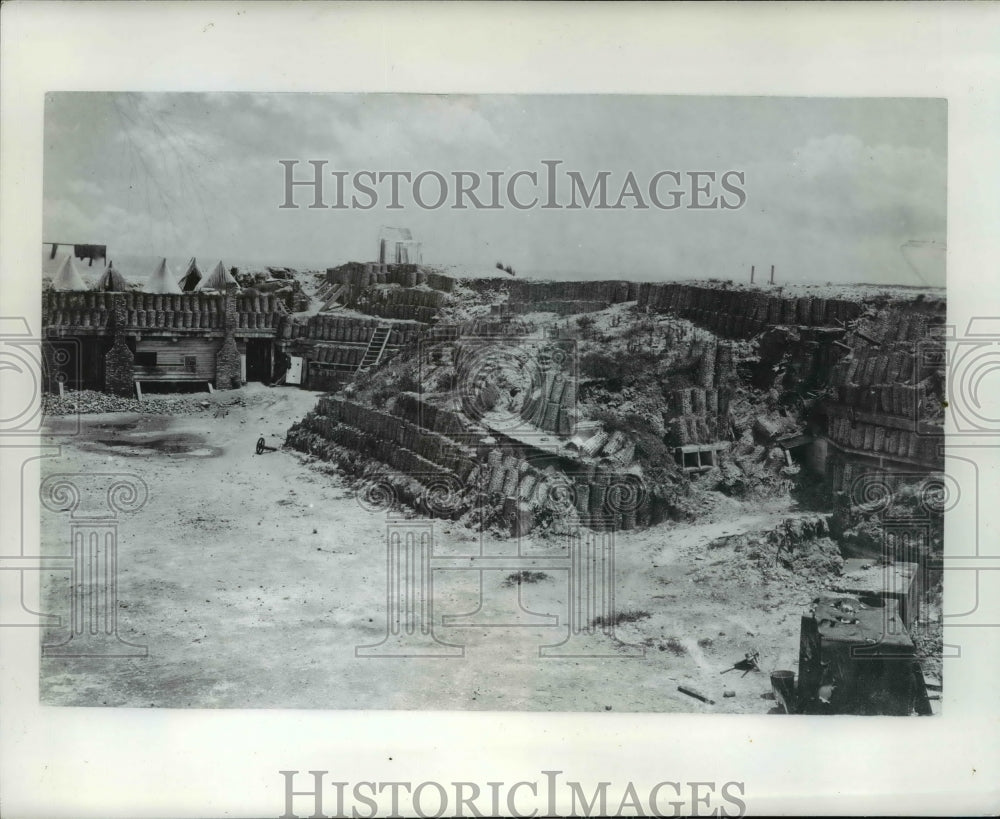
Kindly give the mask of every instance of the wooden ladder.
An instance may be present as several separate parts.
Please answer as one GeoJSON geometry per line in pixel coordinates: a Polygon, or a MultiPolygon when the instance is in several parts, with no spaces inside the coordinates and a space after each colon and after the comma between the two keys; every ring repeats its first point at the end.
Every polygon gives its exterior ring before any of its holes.
{"type": "Polygon", "coordinates": [[[360,363],[358,367],[357,372],[370,369],[377,366],[380,362],[383,356],[388,340],[391,328],[388,326],[377,326],[371,338],[360,363]]]}
{"type": "Polygon", "coordinates": [[[343,284],[334,284],[332,289],[324,290],[322,294],[316,293],[325,301],[320,310],[322,312],[343,308],[343,304],[338,303],[340,298],[344,296],[347,290],[347,285],[343,284]]]}

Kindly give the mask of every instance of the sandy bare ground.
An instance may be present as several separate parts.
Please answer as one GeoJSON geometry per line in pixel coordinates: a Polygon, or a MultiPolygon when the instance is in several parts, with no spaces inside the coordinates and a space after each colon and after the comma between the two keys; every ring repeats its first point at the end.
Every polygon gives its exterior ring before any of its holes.
{"type": "MultiPolygon", "coordinates": [[[[773,707],[767,670],[796,667],[800,613],[820,587],[803,582],[768,583],[743,567],[728,548],[705,548],[720,535],[769,527],[794,510],[730,505],[698,525],[666,525],[616,536],[616,609],[646,612],[649,616],[617,628],[616,638],[641,650],[639,657],[599,634],[589,643],[606,657],[539,658],[539,646],[556,644],[566,637],[567,573],[556,568],[542,582],[505,588],[506,571],[451,570],[434,572],[434,631],[440,641],[465,645],[464,657],[357,658],[355,647],[379,643],[386,631],[386,514],[362,509],[348,486],[326,466],[286,450],[255,456],[253,446],[261,433],[277,445],[289,425],[308,411],[318,395],[291,388],[247,387],[244,404],[217,418],[213,411],[178,417],[124,415],[84,416],[84,434],[63,443],[62,455],[44,462],[44,472],[117,471],[138,474],[151,488],[146,507],[123,518],[119,531],[119,631],[124,640],[149,646],[144,659],[42,658],[41,695],[43,703],[80,706],[599,711],[644,711],[765,713],[773,707]],[[753,649],[760,652],[764,673],[720,673],[753,649]],[[443,617],[477,611],[473,626],[443,625],[443,617]],[[711,706],[677,692],[678,684],[694,687],[716,701],[711,706]]],[[[479,550],[479,536],[460,525],[434,520],[435,552],[457,555],[479,550]]],[[[69,551],[67,515],[45,512],[42,521],[43,547],[52,555],[69,551]]],[[[67,611],[68,572],[42,572],[42,599],[47,612],[67,611]]],[[[522,541],[522,554],[565,555],[562,539],[522,541]]],[[[487,539],[482,550],[492,554],[514,554],[517,543],[487,539]]],[[[43,641],[60,642],[67,632],[50,628],[43,641]]]]}

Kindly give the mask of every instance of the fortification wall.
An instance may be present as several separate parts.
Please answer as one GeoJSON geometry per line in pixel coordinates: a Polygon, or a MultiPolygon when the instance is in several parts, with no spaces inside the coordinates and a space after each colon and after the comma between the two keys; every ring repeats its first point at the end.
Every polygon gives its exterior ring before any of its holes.
{"type": "MultiPolygon", "coordinates": [[[[689,329],[676,343],[692,345],[683,376],[666,385],[667,442],[677,446],[712,444],[731,438],[730,406],[737,383],[736,350],[760,352],[758,389],[778,395],[789,409],[781,388],[810,408],[807,434],[825,439],[823,466],[834,491],[848,491],[858,476],[874,471],[900,481],[943,469],[935,401],[940,404],[943,365],[927,373],[921,357],[928,346],[944,345],[932,329],[944,320],[943,304],[921,305],[918,301],[875,305],[841,299],[783,297],[776,293],[675,284],[632,284],[625,282],[539,282],[476,280],[476,288],[503,286],[510,293],[512,312],[546,309],[574,311],[633,300],[651,310],[673,313],[704,329],[689,329]],[[726,340],[760,335],[760,345],[739,345],[726,340]]],[[[429,404],[416,394],[402,393],[387,411],[328,397],[288,435],[291,446],[321,452],[358,473],[358,455],[405,475],[450,476],[466,493],[478,485],[515,531],[526,531],[547,512],[563,515],[550,501],[554,492],[580,519],[603,518],[624,529],[663,517],[646,498],[628,510],[609,504],[614,469],[625,470],[630,459],[589,457],[584,442],[556,468],[552,455],[502,435],[475,454],[470,442],[490,432],[471,423],[469,416],[429,404]]],[[[521,409],[521,419],[533,427],[565,438],[575,433],[578,383],[564,373],[549,372],[521,409]]],[[[332,351],[331,363],[356,362],[379,320],[316,315],[304,323],[292,322],[289,337],[332,351]]],[[[533,329],[520,322],[489,319],[452,327],[396,327],[389,344],[407,347],[422,338],[429,342],[459,340],[464,336],[513,336],[533,329]]],[[[381,295],[380,306],[436,310],[446,297],[442,290],[401,286],[368,290],[381,295]]],[[[461,382],[462,343],[453,349],[461,382]]],[[[605,451],[613,436],[605,434],[603,440],[588,442],[605,451]]],[[[616,453],[629,453],[627,442],[617,441],[616,453]]]]}
{"type": "Polygon", "coordinates": [[[475,467],[475,450],[438,433],[418,425],[404,418],[344,399],[328,396],[320,399],[315,409],[289,431],[288,443],[300,449],[307,448],[310,441],[296,433],[303,430],[340,446],[376,459],[413,477],[446,473],[464,484],[475,467]]]}
{"type": "Polygon", "coordinates": [[[327,281],[334,283],[347,284],[359,291],[378,284],[395,284],[404,287],[413,287],[424,285],[444,293],[451,293],[456,285],[456,278],[428,270],[418,264],[387,264],[351,262],[335,268],[328,268],[326,273],[327,281]]]}
{"type": "Polygon", "coordinates": [[[944,379],[944,335],[939,331],[945,319],[943,311],[916,312],[912,310],[888,309],[880,313],[875,321],[867,322],[862,331],[847,338],[851,351],[831,370],[829,398],[823,403],[827,418],[827,435],[834,447],[828,468],[833,490],[847,492],[861,474],[876,472],[887,476],[943,470],[941,404],[944,379]]]}
{"type": "MultiPolygon", "coordinates": [[[[190,293],[177,295],[130,292],[119,294],[108,292],[71,292],[49,291],[43,294],[43,324],[47,327],[86,328],[98,328],[106,326],[111,314],[114,296],[119,295],[124,298],[124,328],[129,329],[192,329],[225,330],[225,307],[223,294],[190,293]]],[[[264,329],[277,330],[287,313],[281,300],[273,295],[237,296],[235,300],[235,325],[237,329],[264,329]]]]}
{"type": "Polygon", "coordinates": [[[539,388],[525,401],[520,414],[523,419],[541,430],[567,436],[574,434],[578,418],[577,413],[577,383],[576,379],[561,372],[547,372],[539,388]]]}
{"type": "Polygon", "coordinates": [[[427,324],[435,320],[439,310],[447,297],[445,293],[430,288],[406,287],[395,286],[369,288],[362,291],[354,303],[359,309],[371,314],[388,318],[412,320],[427,324]]]}
{"type": "Polygon", "coordinates": [[[488,506],[488,516],[515,532],[525,533],[546,515],[625,529],[647,524],[657,514],[637,474],[617,471],[608,461],[576,464],[569,472],[551,466],[551,456],[532,457],[527,448],[501,445],[491,438],[481,438],[477,450],[469,442],[481,435],[458,413],[430,405],[414,394],[402,393],[389,413],[344,399],[328,396],[320,399],[315,409],[288,432],[288,445],[337,462],[355,474],[369,474],[364,464],[372,459],[393,470],[399,489],[415,500],[420,492],[412,487],[413,482],[429,489],[446,485],[465,499],[454,508],[467,509],[476,503],[488,506]]]}
{"type": "MultiPolygon", "coordinates": [[[[367,344],[377,327],[386,323],[374,318],[364,318],[353,316],[339,316],[327,314],[318,314],[304,319],[297,318],[290,322],[288,332],[282,337],[292,340],[302,340],[367,344]]],[[[415,343],[422,329],[414,325],[392,324],[388,341],[389,346],[400,346],[415,343]]]]}
{"type": "Polygon", "coordinates": [[[770,325],[834,326],[860,316],[863,307],[857,302],[845,300],[803,297],[795,298],[783,297],[759,291],[739,289],[733,290],[677,284],[659,284],[645,283],[639,286],[638,305],[659,312],[670,312],[681,316],[719,335],[730,338],[748,338],[761,332],[770,325]]]}
{"type": "Polygon", "coordinates": [[[433,405],[412,392],[403,392],[398,394],[391,408],[392,414],[421,427],[440,434],[467,440],[470,435],[474,434],[472,426],[460,413],[433,405]]]}

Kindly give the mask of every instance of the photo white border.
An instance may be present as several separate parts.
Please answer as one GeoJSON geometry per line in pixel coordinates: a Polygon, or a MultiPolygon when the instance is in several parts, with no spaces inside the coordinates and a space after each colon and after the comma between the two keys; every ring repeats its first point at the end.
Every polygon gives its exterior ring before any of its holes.
{"type": "MultiPolygon", "coordinates": [[[[972,315],[999,315],[1000,131],[1000,7],[987,3],[795,4],[423,4],[38,2],[5,4],[0,27],[0,162],[0,315],[24,315],[38,332],[43,100],[46,91],[178,90],[708,94],[855,97],[941,97],[949,99],[948,319],[962,329],[972,315]]],[[[567,714],[91,709],[41,707],[38,703],[38,631],[0,628],[0,799],[5,817],[279,816],[285,801],[280,769],[327,769],[339,781],[537,781],[550,768],[592,786],[602,780],[648,787],[659,781],[744,781],[751,814],[985,814],[1000,811],[997,673],[1000,628],[946,631],[946,642],[961,643],[963,658],[945,661],[944,715],[934,719],[758,717],[633,714],[567,714]]],[[[983,449],[981,497],[999,498],[995,450],[983,449]]],[[[947,544],[968,540],[971,521],[948,519],[947,544]]],[[[997,505],[986,503],[980,525],[985,538],[996,540],[997,505]]],[[[6,474],[0,483],[3,505],[16,504],[18,488],[6,474]]],[[[999,600],[982,600],[998,615],[999,600]]]]}

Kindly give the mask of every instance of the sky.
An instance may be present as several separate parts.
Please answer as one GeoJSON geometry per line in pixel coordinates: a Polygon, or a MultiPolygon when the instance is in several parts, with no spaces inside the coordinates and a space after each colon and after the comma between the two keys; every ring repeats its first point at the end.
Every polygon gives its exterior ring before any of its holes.
{"type": "MultiPolygon", "coordinates": [[[[945,286],[947,111],[945,100],[575,95],[552,96],[234,93],[64,93],[46,96],[43,237],[46,242],[107,244],[110,254],[252,260],[270,264],[319,267],[375,259],[381,226],[408,227],[422,244],[424,263],[489,267],[500,260],[524,276],[661,280],[714,277],[748,281],[751,264],[760,272],[775,264],[777,282],[908,284],[945,286]],[[621,209],[456,209],[416,207],[404,182],[400,210],[391,210],[388,183],[378,185],[380,200],[374,209],[308,208],[313,196],[300,188],[294,192],[299,208],[283,208],[285,171],[279,160],[298,160],[297,179],[311,176],[308,160],[325,160],[324,172],[345,171],[349,181],[358,170],[454,173],[502,172],[504,183],[519,169],[545,174],[542,160],[560,160],[559,173],[576,170],[589,186],[600,171],[608,171],[609,200],[615,200],[630,171],[644,192],[657,172],[728,171],[741,171],[746,201],[740,208],[690,209],[690,193],[678,210],[636,209],[634,197],[621,209]]],[[[335,202],[334,177],[325,176],[325,204],[335,202]]],[[[433,179],[424,188],[426,200],[437,198],[433,179]]],[[[479,199],[490,201],[486,180],[479,199]]],[[[567,186],[556,195],[568,202],[567,186]]],[[[522,201],[532,198],[525,182],[522,201]]]]}

